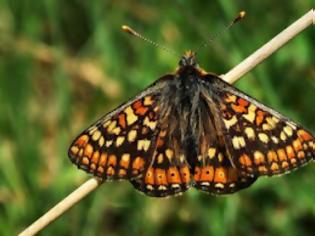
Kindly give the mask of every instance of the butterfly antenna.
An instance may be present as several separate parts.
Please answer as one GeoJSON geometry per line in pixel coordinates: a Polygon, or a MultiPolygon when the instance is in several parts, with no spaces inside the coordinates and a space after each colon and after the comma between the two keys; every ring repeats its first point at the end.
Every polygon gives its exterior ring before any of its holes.
{"type": "Polygon", "coordinates": [[[206,42],[199,47],[196,51],[198,51],[202,48],[204,48],[208,46],[217,38],[232,27],[234,24],[240,21],[245,17],[246,13],[245,11],[240,11],[236,17],[227,25],[224,28],[224,29],[211,36],[206,42]]]}
{"type": "Polygon", "coordinates": [[[130,27],[126,25],[122,25],[122,30],[127,33],[134,36],[139,38],[144,41],[154,46],[174,55],[179,56],[179,53],[175,52],[175,51],[168,48],[155,42],[139,33],[130,27]]]}

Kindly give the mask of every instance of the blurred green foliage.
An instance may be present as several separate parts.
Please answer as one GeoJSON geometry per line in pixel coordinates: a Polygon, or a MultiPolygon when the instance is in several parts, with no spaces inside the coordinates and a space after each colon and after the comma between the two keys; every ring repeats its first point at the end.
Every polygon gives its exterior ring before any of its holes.
{"type": "MultiPolygon", "coordinates": [[[[213,45],[199,52],[199,62],[204,69],[223,74],[295,20],[315,6],[314,0],[282,1],[190,1],[186,0],[170,1],[104,1],[56,0],[38,1],[16,0],[9,1],[1,0],[0,7],[0,235],[14,235],[31,223],[82,183],[89,177],[70,163],[67,156],[67,149],[72,139],[97,118],[139,92],[163,74],[173,71],[178,62],[178,58],[121,32],[121,24],[128,24],[149,37],[179,52],[196,48],[210,35],[220,31],[242,8],[248,12],[245,20],[220,37],[213,45]]],[[[226,197],[216,197],[192,190],[179,197],[164,199],[153,199],[137,193],[128,182],[106,183],[44,230],[41,235],[315,235],[315,165],[311,164],[291,174],[278,178],[261,178],[248,189],[226,197]]],[[[239,81],[236,86],[302,124],[310,130],[315,131],[315,109],[314,105],[315,83],[315,32],[310,27],[239,81]]]]}

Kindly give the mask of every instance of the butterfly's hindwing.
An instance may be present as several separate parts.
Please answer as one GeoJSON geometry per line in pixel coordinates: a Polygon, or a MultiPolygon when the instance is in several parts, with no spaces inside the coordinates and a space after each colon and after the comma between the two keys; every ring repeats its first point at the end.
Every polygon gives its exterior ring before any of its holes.
{"type": "Polygon", "coordinates": [[[205,191],[215,195],[230,194],[240,190],[248,187],[254,183],[257,178],[250,176],[242,175],[240,171],[232,166],[230,161],[226,154],[224,154],[223,150],[218,147],[211,147],[208,151],[208,155],[204,157],[206,160],[204,164],[202,158],[194,168],[194,187],[203,191],[205,191]]]}
{"type": "Polygon", "coordinates": [[[184,112],[184,106],[181,101],[178,89],[180,86],[175,78],[167,85],[169,86],[161,91],[161,100],[160,98],[161,108],[159,114],[160,115],[157,126],[158,126],[158,131],[152,159],[150,164],[141,177],[131,181],[134,187],[147,195],[157,197],[163,197],[171,195],[177,195],[187,190],[191,184],[191,174],[185,151],[186,147],[182,138],[188,137],[187,130],[187,121],[182,115],[184,112]]]}
{"type": "Polygon", "coordinates": [[[169,138],[169,131],[164,129],[163,129],[158,132],[157,140],[153,157],[152,162],[149,167],[145,170],[143,176],[137,179],[131,181],[134,187],[147,195],[157,197],[163,197],[171,195],[177,195],[187,190],[190,186],[191,181],[190,176],[190,172],[188,164],[186,158],[183,153],[180,154],[176,148],[178,145],[174,144],[169,138]]]}
{"type": "Polygon", "coordinates": [[[199,119],[198,129],[199,129],[197,141],[198,149],[198,154],[196,158],[193,162],[194,176],[193,175],[194,183],[194,187],[203,191],[218,195],[221,194],[227,194],[235,192],[247,187],[254,183],[257,177],[250,177],[242,174],[239,170],[232,166],[229,156],[229,154],[224,144],[223,133],[219,130],[215,121],[214,112],[215,112],[207,100],[207,95],[201,96],[198,108],[198,115],[199,119]]]}

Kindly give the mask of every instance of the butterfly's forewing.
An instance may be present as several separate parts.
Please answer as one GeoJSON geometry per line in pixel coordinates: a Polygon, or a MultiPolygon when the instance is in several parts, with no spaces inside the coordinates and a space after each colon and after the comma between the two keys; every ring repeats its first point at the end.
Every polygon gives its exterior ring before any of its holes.
{"type": "Polygon", "coordinates": [[[263,105],[254,99],[246,95],[218,78],[215,78],[215,96],[218,112],[225,135],[224,135],[226,146],[231,155],[231,160],[238,169],[248,175],[253,176],[267,175],[271,176],[286,173],[314,159],[315,154],[314,137],[299,125],[286,118],[277,112],[263,105]]]}
{"type": "Polygon", "coordinates": [[[247,187],[248,187],[256,181],[256,177],[252,177],[241,174],[239,170],[232,166],[230,159],[231,157],[224,144],[223,131],[216,129],[218,128],[215,122],[215,109],[211,104],[212,100],[209,96],[209,92],[205,92],[201,97],[198,108],[198,123],[199,135],[197,144],[198,146],[198,152],[197,159],[193,161],[193,170],[194,187],[212,194],[227,194],[235,192],[247,187]]]}
{"type": "Polygon", "coordinates": [[[71,161],[80,168],[88,172],[105,180],[118,179],[131,179],[140,176],[151,162],[156,140],[160,104],[159,103],[159,92],[166,82],[168,76],[165,76],[138,96],[127,103],[122,105],[112,112],[106,115],[86,130],[81,133],[73,142],[69,149],[68,153],[71,161]]]}

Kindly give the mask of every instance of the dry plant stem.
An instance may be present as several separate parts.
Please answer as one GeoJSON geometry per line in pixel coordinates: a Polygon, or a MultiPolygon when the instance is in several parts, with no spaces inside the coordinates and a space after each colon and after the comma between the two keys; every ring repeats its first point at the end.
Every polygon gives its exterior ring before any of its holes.
{"type": "Polygon", "coordinates": [[[100,186],[102,182],[98,179],[93,177],[94,178],[89,179],[78,188],[65,198],[47,212],[22,232],[18,235],[23,236],[34,235],[40,231],[45,227],[55,220],[61,215],[82,199],[99,186],[100,186]]]}
{"type": "MultiPolygon", "coordinates": [[[[315,13],[313,9],[299,19],[258,50],[238,65],[231,70],[226,74],[222,76],[223,79],[230,83],[234,82],[261,62],[279,48],[308,26],[315,23],[315,13]]],[[[19,234],[24,236],[29,235],[34,235],[56,219],[95,189],[100,186],[102,182],[96,178],[91,178],[55,206],[27,228],[19,234]]]]}
{"type": "Polygon", "coordinates": [[[283,46],[290,40],[310,25],[315,23],[315,11],[312,9],[280,33],[271,40],[256,51],[232,69],[227,73],[220,77],[229,83],[233,83],[260,63],[281,47],[283,46]]]}

